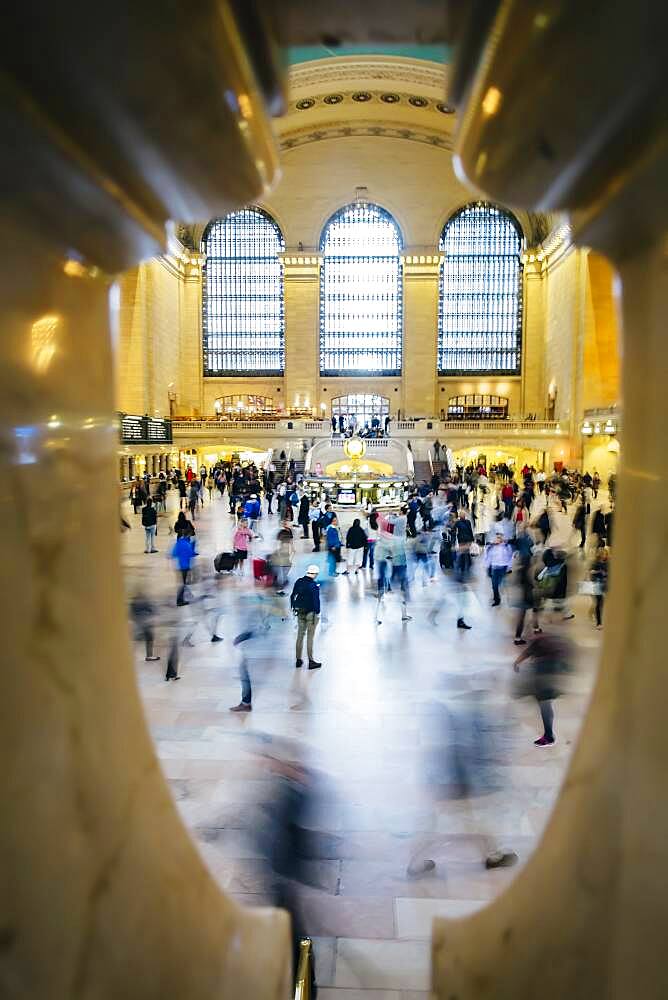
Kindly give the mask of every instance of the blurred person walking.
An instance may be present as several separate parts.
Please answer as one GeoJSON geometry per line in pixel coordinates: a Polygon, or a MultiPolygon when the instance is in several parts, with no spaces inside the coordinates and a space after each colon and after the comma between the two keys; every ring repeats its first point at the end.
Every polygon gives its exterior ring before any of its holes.
{"type": "Polygon", "coordinates": [[[549,746],[555,744],[553,701],[562,694],[564,676],[572,669],[572,652],[570,644],[562,637],[544,633],[535,636],[518,656],[513,665],[514,672],[521,675],[515,691],[517,697],[530,696],[534,697],[538,704],[544,730],[543,735],[534,741],[534,745],[541,747],[549,746]],[[521,664],[528,662],[528,667],[520,673],[521,664]]]}
{"type": "Polygon", "coordinates": [[[183,536],[189,538],[195,536],[195,530],[192,522],[188,520],[183,510],[180,510],[173,529],[176,536],[178,538],[183,536]]]}
{"type": "Polygon", "coordinates": [[[376,508],[372,508],[367,516],[366,543],[364,548],[361,568],[364,569],[368,565],[371,570],[374,570],[375,560],[375,548],[379,530],[378,514],[376,508]]]}
{"type": "Polygon", "coordinates": [[[609,549],[605,546],[600,546],[596,551],[591,565],[589,574],[592,587],[592,594],[594,601],[594,611],[595,627],[600,630],[602,626],[602,617],[604,600],[608,587],[609,563],[609,549]]]}
{"type": "Polygon", "coordinates": [[[135,639],[144,641],[145,647],[145,661],[159,661],[160,657],[155,655],[154,642],[154,634],[155,608],[151,601],[139,590],[132,598],[130,605],[131,618],[133,622],[135,639]]]}
{"type": "Polygon", "coordinates": [[[186,587],[189,580],[192,562],[196,555],[195,542],[194,537],[179,536],[172,549],[172,557],[175,561],[182,581],[177,593],[176,606],[183,606],[190,603],[185,599],[186,591],[186,587]]]}
{"type": "MultiPolygon", "coordinates": [[[[502,777],[506,772],[505,761],[508,738],[505,724],[499,720],[488,701],[488,692],[471,684],[468,690],[448,699],[447,703],[440,701],[433,703],[432,710],[425,718],[427,737],[424,759],[424,777],[437,813],[446,808],[450,814],[455,810],[463,823],[468,837],[482,847],[482,864],[488,869],[512,866],[518,861],[517,854],[503,845],[489,829],[488,810],[481,809],[484,798],[503,789],[502,777]]],[[[411,878],[418,878],[436,869],[438,858],[446,853],[450,837],[431,833],[413,847],[406,874],[411,878]]]]}

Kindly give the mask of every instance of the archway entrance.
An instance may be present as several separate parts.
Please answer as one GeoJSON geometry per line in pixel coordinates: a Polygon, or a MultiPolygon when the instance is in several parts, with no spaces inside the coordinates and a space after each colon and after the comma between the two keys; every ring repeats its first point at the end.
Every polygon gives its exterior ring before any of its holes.
{"type": "Polygon", "coordinates": [[[365,393],[349,394],[333,398],[331,403],[332,409],[332,415],[338,419],[341,415],[349,418],[354,415],[356,419],[356,426],[363,427],[366,423],[370,425],[373,418],[378,417],[383,425],[385,417],[389,414],[389,398],[377,394],[365,393]]]}

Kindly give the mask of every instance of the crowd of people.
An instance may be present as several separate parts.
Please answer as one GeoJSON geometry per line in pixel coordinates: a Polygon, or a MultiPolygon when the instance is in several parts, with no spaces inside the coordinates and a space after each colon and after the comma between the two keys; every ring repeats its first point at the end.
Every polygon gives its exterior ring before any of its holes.
{"type": "Polygon", "coordinates": [[[378,414],[373,414],[370,420],[361,421],[356,413],[347,414],[331,415],[332,434],[349,438],[355,435],[364,438],[381,438],[390,436],[391,418],[389,414],[382,416],[378,414]]]}
{"type": "MultiPolygon", "coordinates": [[[[590,596],[593,625],[601,629],[608,582],[613,524],[614,485],[610,484],[608,500],[599,500],[601,476],[561,469],[549,476],[526,465],[517,476],[506,464],[435,469],[431,481],[416,486],[399,509],[381,511],[367,505],[344,530],[330,501],[313,498],[289,464],[278,474],[274,465],[261,469],[252,463],[219,462],[213,467],[161,475],[155,484],[138,478],[132,485],[130,500],[145,530],[145,554],[157,552],[156,535],[168,488],[177,491],[179,512],[172,529],[171,554],[178,574],[177,607],[190,605],[189,585],[198,553],[196,523],[203,505],[217,497],[225,501],[232,520],[231,549],[216,555],[216,571],[251,577],[278,599],[288,598],[287,587],[292,582],[290,605],[298,620],[294,663],[301,668],[304,639],[307,645],[308,669],[321,668],[313,650],[320,612],[319,590],[339,576],[364,576],[376,595],[375,620],[379,626],[398,602],[402,624],[411,621],[411,594],[413,586],[427,587],[439,578],[449,580],[450,589],[430,603],[428,621],[436,627],[444,605],[452,600],[456,628],[470,631],[465,606],[475,560],[480,558],[489,579],[491,606],[496,609],[503,601],[515,610],[514,644],[535,649],[546,618],[566,622],[575,618],[571,600],[574,575],[580,592],[590,596]],[[290,579],[300,537],[312,544],[311,552],[325,554],[325,563],[314,562],[298,580],[290,579]],[[571,536],[555,540],[555,520],[564,514],[570,522],[571,536]],[[586,561],[584,572],[581,561],[573,568],[575,554],[586,561]],[[532,626],[526,638],[527,618],[532,626]]],[[[545,730],[536,745],[553,743],[554,731],[543,716],[545,730]]],[[[236,711],[251,711],[249,683],[236,711]]],[[[154,657],[153,642],[147,642],[147,660],[154,657]]],[[[211,640],[221,641],[213,625],[211,640]]],[[[518,663],[530,656],[524,650],[518,663]]]]}
{"type": "MultiPolygon", "coordinates": [[[[140,587],[129,602],[135,638],[142,643],[147,663],[166,659],[165,681],[179,681],[184,650],[203,627],[211,643],[223,643],[229,594],[247,602],[227,641],[224,659],[238,671],[241,698],[229,709],[237,716],[249,716],[266,680],[258,670],[257,649],[271,628],[287,629],[293,616],[295,624],[290,708],[298,710],[310,707],[311,679],[328,666],[318,651],[321,624],[336,630],[340,593],[374,597],[368,612],[377,628],[416,625],[436,630],[450,647],[456,634],[474,650],[481,617],[475,610],[481,582],[487,579],[493,627],[517,649],[507,659],[513,695],[534,700],[542,730],[534,741],[536,748],[550,748],[557,740],[554,703],[565,689],[575,661],[570,632],[577,592],[591,600],[592,626],[601,628],[608,585],[614,514],[614,481],[602,494],[600,476],[563,469],[549,475],[526,466],[518,473],[506,465],[435,468],[431,480],[416,484],[399,507],[342,511],[309,492],[287,459],[277,467],[228,462],[133,482],[129,500],[144,531],[146,555],[157,552],[157,533],[165,534],[177,581],[171,608],[161,611],[140,587]],[[221,551],[205,555],[198,541],[199,522],[207,504],[231,543],[221,551]],[[155,631],[168,620],[168,643],[160,648],[155,631]]],[[[508,745],[487,693],[473,676],[455,701],[436,699],[428,716],[439,732],[429,742],[423,768],[440,801],[452,798],[469,802],[470,827],[480,845],[485,868],[507,867],[518,861],[513,845],[501,843],[486,812],[477,808],[481,796],[499,786],[499,766],[508,745]]],[[[310,878],[306,857],[332,856],[331,839],[306,828],[302,810],[322,794],[322,776],[300,758],[300,748],[267,736],[267,748],[258,747],[279,793],[267,814],[272,820],[259,833],[279,890],[277,901],[291,909],[296,927],[301,927],[295,888],[310,878]]],[[[421,878],[436,868],[446,843],[436,834],[413,843],[406,867],[407,878],[421,878]]],[[[365,614],[366,601],[358,601],[353,614],[365,614]]]]}

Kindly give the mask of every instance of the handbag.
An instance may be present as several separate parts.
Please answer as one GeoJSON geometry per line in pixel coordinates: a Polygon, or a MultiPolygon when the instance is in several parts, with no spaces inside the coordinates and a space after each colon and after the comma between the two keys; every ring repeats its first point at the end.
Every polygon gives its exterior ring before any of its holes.
{"type": "Polygon", "coordinates": [[[472,557],[480,555],[480,547],[476,541],[473,541],[469,547],[469,552],[472,557]]]}

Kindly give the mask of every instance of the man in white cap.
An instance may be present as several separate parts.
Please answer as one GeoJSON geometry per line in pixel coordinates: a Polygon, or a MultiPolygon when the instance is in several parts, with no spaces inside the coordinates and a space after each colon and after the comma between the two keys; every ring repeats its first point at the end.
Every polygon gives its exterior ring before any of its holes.
{"type": "Polygon", "coordinates": [[[297,615],[298,623],[296,643],[296,660],[295,667],[300,668],[303,664],[302,654],[304,639],[306,635],[308,662],[308,670],[318,669],[323,665],[314,659],[313,648],[314,635],[319,621],[320,609],[320,588],[316,580],[319,573],[319,567],[315,564],[310,564],[306,570],[306,574],[295,582],[290,600],[292,610],[297,615]]]}

